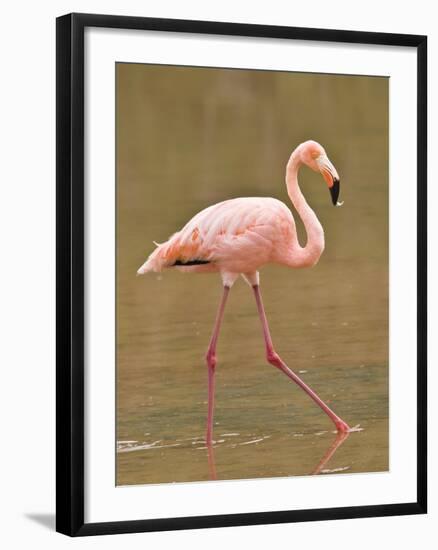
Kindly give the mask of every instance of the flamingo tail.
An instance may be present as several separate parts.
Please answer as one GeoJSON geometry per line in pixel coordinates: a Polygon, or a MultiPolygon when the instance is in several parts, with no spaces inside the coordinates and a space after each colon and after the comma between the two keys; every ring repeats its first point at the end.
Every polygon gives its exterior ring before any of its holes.
{"type": "Polygon", "coordinates": [[[168,260],[170,245],[169,241],[166,242],[161,244],[154,243],[157,247],[149,256],[142,266],[138,269],[137,274],[141,275],[145,274],[149,272],[159,272],[170,264],[168,260]]]}
{"type": "Polygon", "coordinates": [[[144,264],[138,269],[137,274],[140,275],[150,272],[160,272],[164,268],[176,266],[181,268],[201,265],[210,263],[210,259],[201,254],[199,248],[199,243],[196,238],[191,238],[187,239],[181,238],[181,233],[176,233],[167,241],[161,244],[155,243],[157,247],[150,255],[144,264]]]}

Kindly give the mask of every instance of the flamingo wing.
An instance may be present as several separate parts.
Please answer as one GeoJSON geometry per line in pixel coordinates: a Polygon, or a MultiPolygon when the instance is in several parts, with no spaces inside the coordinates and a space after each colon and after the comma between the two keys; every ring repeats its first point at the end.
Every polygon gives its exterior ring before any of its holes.
{"type": "Polygon", "coordinates": [[[139,270],[139,274],[149,271],[159,271],[165,267],[191,268],[198,271],[213,271],[223,269],[237,273],[249,272],[272,259],[274,249],[280,241],[288,238],[294,222],[291,212],[282,202],[272,198],[249,197],[228,200],[211,206],[199,212],[178,232],[167,241],[159,245],[139,270]]]}

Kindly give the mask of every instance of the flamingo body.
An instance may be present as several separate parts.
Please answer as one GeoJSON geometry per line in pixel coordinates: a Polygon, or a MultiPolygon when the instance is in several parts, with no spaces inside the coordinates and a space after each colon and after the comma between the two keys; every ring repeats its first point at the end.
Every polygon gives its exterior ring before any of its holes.
{"type": "Polygon", "coordinates": [[[199,212],[178,232],[165,242],[160,244],[138,271],[139,274],[171,267],[187,272],[210,272],[251,273],[256,271],[263,265],[270,262],[284,263],[293,256],[297,239],[295,223],[290,209],[283,203],[275,198],[259,197],[245,197],[227,200],[213,205],[199,212]]]}

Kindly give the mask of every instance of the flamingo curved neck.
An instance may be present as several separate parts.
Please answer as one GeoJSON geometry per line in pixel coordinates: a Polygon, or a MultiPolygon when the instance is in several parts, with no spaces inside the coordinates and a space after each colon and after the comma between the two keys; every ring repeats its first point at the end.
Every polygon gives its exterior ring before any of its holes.
{"type": "Polygon", "coordinates": [[[286,183],[289,196],[304,225],[307,236],[307,241],[305,247],[301,246],[297,239],[295,244],[290,251],[290,256],[288,263],[291,267],[306,267],[315,265],[318,261],[324,249],[325,242],[323,228],[316,215],[307,202],[299,187],[298,180],[298,172],[301,165],[300,159],[296,156],[292,154],[287,165],[286,172],[286,183]]]}

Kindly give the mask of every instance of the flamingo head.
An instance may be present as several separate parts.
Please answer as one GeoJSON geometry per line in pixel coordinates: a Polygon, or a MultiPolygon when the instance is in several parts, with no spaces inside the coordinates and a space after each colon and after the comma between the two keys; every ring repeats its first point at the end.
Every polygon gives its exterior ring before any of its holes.
{"type": "Polygon", "coordinates": [[[300,161],[305,164],[313,170],[321,173],[328,186],[330,192],[333,205],[340,206],[344,203],[338,201],[340,189],[340,180],[336,169],[328,157],[323,147],[318,143],[312,140],[309,140],[298,146],[295,152],[298,156],[300,161]]]}

